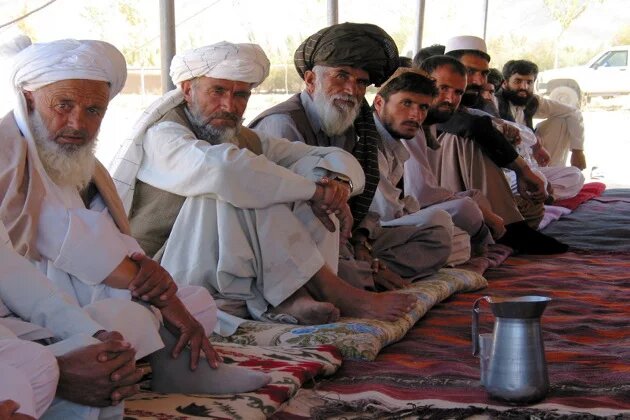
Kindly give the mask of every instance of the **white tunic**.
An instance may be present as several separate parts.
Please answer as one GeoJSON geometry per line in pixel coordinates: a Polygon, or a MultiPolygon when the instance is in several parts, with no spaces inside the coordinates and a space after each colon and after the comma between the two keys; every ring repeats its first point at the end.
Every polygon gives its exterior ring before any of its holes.
{"type": "MultiPolygon", "coordinates": [[[[302,286],[326,263],[336,271],[338,252],[338,233],[330,234],[313,214],[307,202],[316,191],[315,181],[326,175],[342,174],[352,179],[357,194],[363,189],[364,179],[361,167],[351,154],[336,148],[315,147],[276,138],[257,131],[264,152],[260,156],[231,144],[214,145],[197,139],[190,129],[180,124],[164,121],[149,128],[142,142],[144,151],[137,178],[156,188],[187,197],[173,226],[161,262],[179,283],[205,286],[218,298],[245,301],[250,314],[256,318],[261,317],[269,305],[278,305],[302,286]]],[[[224,322],[220,333],[229,334],[233,332],[238,321],[219,312],[219,319],[224,322]]]]}

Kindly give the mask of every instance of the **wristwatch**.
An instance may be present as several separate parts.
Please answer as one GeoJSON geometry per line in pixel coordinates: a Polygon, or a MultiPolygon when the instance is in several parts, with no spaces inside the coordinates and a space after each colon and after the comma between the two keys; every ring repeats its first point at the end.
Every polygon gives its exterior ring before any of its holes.
{"type": "Polygon", "coordinates": [[[338,174],[337,175],[329,179],[348,185],[351,194],[354,190],[352,180],[348,177],[344,175],[338,174]]]}

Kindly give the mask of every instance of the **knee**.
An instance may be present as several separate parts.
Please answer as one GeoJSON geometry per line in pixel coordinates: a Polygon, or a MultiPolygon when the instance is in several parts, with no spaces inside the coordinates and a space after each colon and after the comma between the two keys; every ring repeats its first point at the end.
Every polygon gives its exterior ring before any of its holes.
{"type": "Polygon", "coordinates": [[[453,220],[456,226],[465,231],[472,236],[478,231],[483,221],[483,215],[479,207],[472,199],[466,197],[458,200],[458,205],[454,214],[453,215],[453,220]]]}
{"type": "Polygon", "coordinates": [[[163,345],[158,333],[160,325],[159,321],[149,308],[137,303],[128,300],[112,298],[98,301],[89,305],[84,308],[92,318],[107,330],[120,332],[123,336],[136,350],[136,357],[140,358],[162,347],[163,345]]]}

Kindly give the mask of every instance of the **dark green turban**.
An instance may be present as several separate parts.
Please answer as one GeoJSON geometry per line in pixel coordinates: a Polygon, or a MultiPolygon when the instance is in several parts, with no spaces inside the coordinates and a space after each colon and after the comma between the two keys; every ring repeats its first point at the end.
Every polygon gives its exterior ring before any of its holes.
{"type": "Polygon", "coordinates": [[[399,54],[394,40],[381,28],[372,24],[362,24],[345,22],[327,27],[308,37],[297,49],[294,56],[294,61],[297,71],[303,79],[306,70],[311,70],[316,65],[335,67],[348,66],[365,70],[369,75],[371,83],[379,86],[399,67],[399,54]]]}

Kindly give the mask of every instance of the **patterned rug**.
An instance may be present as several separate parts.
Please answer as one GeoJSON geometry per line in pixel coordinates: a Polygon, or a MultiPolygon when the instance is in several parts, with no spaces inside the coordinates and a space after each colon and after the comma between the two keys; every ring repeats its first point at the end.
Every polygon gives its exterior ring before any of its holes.
{"type": "MultiPolygon", "coordinates": [[[[619,415],[630,419],[630,306],[628,300],[630,281],[630,253],[607,255],[591,253],[568,253],[561,256],[511,258],[501,267],[485,272],[490,286],[481,293],[457,295],[433,308],[409,333],[405,339],[384,349],[374,362],[347,361],[333,378],[320,383],[313,389],[302,390],[283,410],[275,415],[276,419],[333,418],[340,416],[344,418],[465,418],[476,414],[505,418],[588,418],[619,415]],[[490,399],[479,383],[479,360],[471,355],[471,309],[474,300],[483,295],[524,295],[528,293],[553,297],[542,319],[551,390],[546,399],[539,404],[526,407],[509,407],[490,399]]],[[[482,332],[490,332],[493,323],[486,306],[481,318],[482,332]]]]}
{"type": "Polygon", "coordinates": [[[594,198],[580,206],[572,213],[562,218],[559,222],[550,224],[543,232],[569,245],[572,250],[580,250],[610,252],[630,251],[630,189],[612,189],[604,192],[602,196],[594,198]]]}
{"type": "Polygon", "coordinates": [[[212,342],[231,342],[248,345],[271,346],[311,346],[321,344],[330,344],[339,349],[344,359],[373,360],[384,346],[402,339],[413,325],[421,318],[436,304],[456,293],[474,291],[487,287],[487,282],[483,276],[477,272],[459,269],[442,269],[437,273],[414,283],[410,287],[397,291],[401,293],[414,294],[418,299],[417,304],[408,314],[393,322],[354,318],[343,318],[337,323],[307,326],[281,324],[268,322],[250,321],[243,323],[234,335],[227,337],[212,335],[212,342]]]}
{"type": "Polygon", "coordinates": [[[307,348],[255,347],[232,344],[221,344],[214,347],[227,363],[267,372],[273,377],[271,383],[255,392],[225,395],[204,395],[141,393],[127,400],[125,404],[125,420],[146,419],[185,419],[202,418],[244,420],[264,419],[270,416],[284,403],[295,394],[302,385],[321,375],[327,376],[333,374],[341,364],[341,356],[334,347],[325,345],[307,348]]]}

